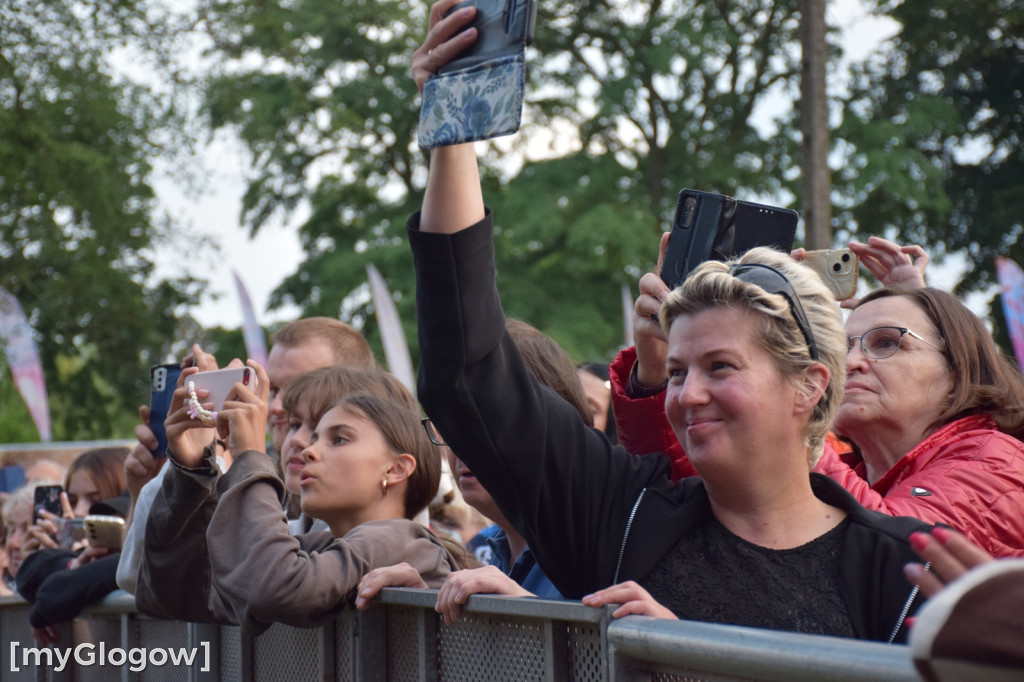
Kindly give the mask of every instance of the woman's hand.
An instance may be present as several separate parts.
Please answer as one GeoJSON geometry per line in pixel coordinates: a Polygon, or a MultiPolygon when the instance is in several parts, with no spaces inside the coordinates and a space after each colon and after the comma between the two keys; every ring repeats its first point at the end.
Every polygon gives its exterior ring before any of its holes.
{"type": "Polygon", "coordinates": [[[269,401],[269,380],[263,366],[250,359],[247,364],[256,374],[256,390],[237,382],[228,394],[222,408],[217,415],[217,428],[219,436],[228,442],[228,450],[236,455],[249,450],[265,452],[266,445],[267,420],[269,401]]]}
{"type": "MultiPolygon", "coordinates": [[[[184,467],[195,468],[202,464],[205,448],[215,441],[215,424],[192,418],[189,414],[189,391],[187,387],[191,377],[200,371],[197,367],[189,367],[184,369],[179,377],[177,387],[172,397],[171,406],[177,406],[177,409],[170,410],[165,421],[165,429],[170,457],[184,467]]],[[[209,391],[198,388],[195,395],[205,409],[213,409],[212,403],[202,403],[202,399],[209,397],[209,391]]]]}
{"type": "Polygon", "coordinates": [[[154,457],[151,450],[157,446],[157,440],[148,425],[149,419],[149,408],[141,405],[139,412],[144,422],[135,427],[135,434],[138,442],[128,454],[124,464],[125,481],[133,507],[143,486],[159,472],[162,460],[154,457]]]}
{"type": "Polygon", "coordinates": [[[922,593],[929,598],[938,592],[948,583],[959,577],[975,566],[994,560],[992,556],[959,532],[936,525],[929,534],[921,532],[911,534],[910,538],[911,546],[921,559],[932,564],[927,572],[921,563],[907,563],[903,571],[910,582],[920,587],[922,593]]]}
{"type": "Polygon", "coordinates": [[[485,566],[480,568],[462,570],[451,573],[439,590],[435,611],[443,615],[445,623],[449,625],[459,620],[462,614],[462,608],[472,594],[497,594],[521,597],[530,597],[534,596],[494,566],[485,566]]]}
{"type": "Polygon", "coordinates": [[[53,549],[58,548],[59,523],[60,519],[74,519],[73,509],[66,492],[62,491],[59,497],[63,514],[59,517],[46,509],[37,510],[38,518],[35,523],[28,527],[20,552],[23,560],[37,551],[44,549],[53,549]]]}
{"type": "Polygon", "coordinates": [[[583,597],[582,602],[585,606],[599,607],[609,604],[622,604],[619,608],[613,612],[613,617],[618,618],[628,615],[643,615],[674,620],[679,620],[671,611],[656,601],[648,592],[632,580],[603,589],[583,597]]]}
{"type": "Polygon", "coordinates": [[[68,561],[67,570],[73,570],[102,557],[110,555],[115,551],[107,547],[92,546],[88,546],[76,557],[69,562],[68,561]]]}
{"type": "Polygon", "coordinates": [[[60,643],[59,629],[55,626],[51,625],[40,628],[32,628],[33,637],[39,646],[44,647],[60,643]]]}
{"type": "Polygon", "coordinates": [[[365,610],[369,607],[370,603],[384,587],[403,587],[424,588],[428,587],[417,570],[409,564],[404,562],[393,566],[375,569],[366,574],[360,581],[357,590],[355,605],[358,610],[365,610]]]}
{"type": "Polygon", "coordinates": [[[639,281],[639,294],[634,306],[633,332],[637,356],[637,368],[636,379],[642,386],[654,388],[663,384],[667,378],[666,369],[667,339],[658,319],[658,315],[662,304],[671,291],[659,275],[664,259],[670,234],[666,232],[661,237],[656,272],[645,273],[639,281]]]}
{"type": "Polygon", "coordinates": [[[413,54],[409,73],[416,83],[420,94],[427,79],[477,38],[477,29],[460,30],[475,17],[476,7],[466,7],[446,17],[445,14],[464,0],[440,0],[432,5],[430,12],[428,34],[424,42],[413,54]]]}
{"type": "MultiPolygon", "coordinates": [[[[849,248],[857,254],[861,263],[886,287],[921,288],[926,286],[924,272],[930,260],[928,253],[919,245],[901,246],[887,239],[871,236],[866,244],[854,241],[849,242],[849,248]]],[[[845,308],[855,307],[859,299],[853,297],[840,303],[845,308]]]]}

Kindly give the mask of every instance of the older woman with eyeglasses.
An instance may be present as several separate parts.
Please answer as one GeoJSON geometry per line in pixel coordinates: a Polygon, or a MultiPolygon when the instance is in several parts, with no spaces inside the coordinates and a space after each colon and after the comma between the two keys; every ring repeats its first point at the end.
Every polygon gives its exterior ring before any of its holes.
{"type": "MultiPolygon", "coordinates": [[[[854,303],[846,324],[848,339],[845,393],[833,430],[854,447],[831,440],[815,469],[838,481],[868,508],[895,515],[906,515],[955,527],[994,556],[1024,556],[1024,442],[1024,383],[1018,370],[1001,354],[982,322],[953,295],[936,289],[885,287],[854,303]]],[[[656,356],[665,345],[648,329],[639,329],[636,349],[622,353],[613,364],[611,374],[621,442],[633,452],[669,450],[676,478],[692,475],[692,467],[681,447],[665,445],[670,432],[657,406],[663,391],[644,388],[658,381],[656,356]]],[[[667,293],[659,288],[656,274],[644,277],[637,305],[637,319],[667,293]]],[[[887,250],[894,268],[901,254],[897,248],[887,250]]]]}

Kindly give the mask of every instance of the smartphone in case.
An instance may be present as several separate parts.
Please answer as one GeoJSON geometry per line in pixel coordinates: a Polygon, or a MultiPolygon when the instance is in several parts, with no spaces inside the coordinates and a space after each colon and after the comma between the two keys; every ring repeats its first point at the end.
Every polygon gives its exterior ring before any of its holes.
{"type": "Polygon", "coordinates": [[[237,367],[197,373],[186,377],[186,387],[189,382],[194,382],[196,390],[203,389],[209,391],[209,396],[200,399],[202,403],[214,403],[213,411],[221,410],[227,396],[236,383],[240,383],[255,390],[257,383],[255,372],[249,367],[237,367]]]}
{"type": "Polygon", "coordinates": [[[180,366],[176,364],[163,364],[150,367],[150,416],[149,425],[158,442],[157,448],[151,451],[155,457],[166,457],[167,441],[164,423],[169,412],[173,395],[181,370],[180,366]]]}
{"type": "Polygon", "coordinates": [[[707,260],[727,260],[757,246],[768,246],[787,253],[791,251],[799,216],[794,210],[740,200],[724,195],[685,188],[680,192],[670,237],[660,275],[670,289],[679,286],[696,266],[707,260]]]}
{"type": "Polygon", "coordinates": [[[846,247],[833,250],[817,250],[807,251],[802,262],[815,270],[833,293],[837,300],[844,300],[853,296],[857,291],[859,259],[855,253],[846,247]]]}
{"type": "Polygon", "coordinates": [[[41,485],[35,488],[34,493],[33,518],[34,522],[38,522],[41,518],[39,512],[45,510],[59,517],[61,516],[63,512],[60,496],[64,489],[61,485],[41,485]]]}
{"type": "Polygon", "coordinates": [[[90,545],[104,547],[119,551],[122,547],[125,533],[125,522],[121,517],[104,515],[90,515],[84,518],[84,534],[90,545]]]}

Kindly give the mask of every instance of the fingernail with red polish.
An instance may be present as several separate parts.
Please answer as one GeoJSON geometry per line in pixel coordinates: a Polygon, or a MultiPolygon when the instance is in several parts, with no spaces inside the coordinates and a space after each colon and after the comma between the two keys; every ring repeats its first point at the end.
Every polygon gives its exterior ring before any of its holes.
{"type": "Polygon", "coordinates": [[[949,530],[939,526],[937,526],[932,529],[931,534],[937,541],[944,545],[949,542],[952,536],[949,530]]]}
{"type": "Polygon", "coordinates": [[[928,546],[929,539],[926,534],[919,532],[914,532],[909,537],[910,544],[915,551],[920,551],[924,549],[928,546]]]}

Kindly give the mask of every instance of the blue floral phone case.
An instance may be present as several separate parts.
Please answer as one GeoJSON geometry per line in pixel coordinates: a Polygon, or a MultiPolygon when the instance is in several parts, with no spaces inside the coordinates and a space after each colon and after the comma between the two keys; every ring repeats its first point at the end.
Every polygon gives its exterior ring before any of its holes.
{"type": "Polygon", "coordinates": [[[469,5],[477,6],[477,15],[471,25],[478,29],[478,38],[474,43],[430,77],[424,85],[418,130],[418,144],[423,149],[489,139],[516,132],[520,128],[525,81],[525,48],[532,40],[536,17],[536,0],[469,0],[454,9],[469,5]]]}

